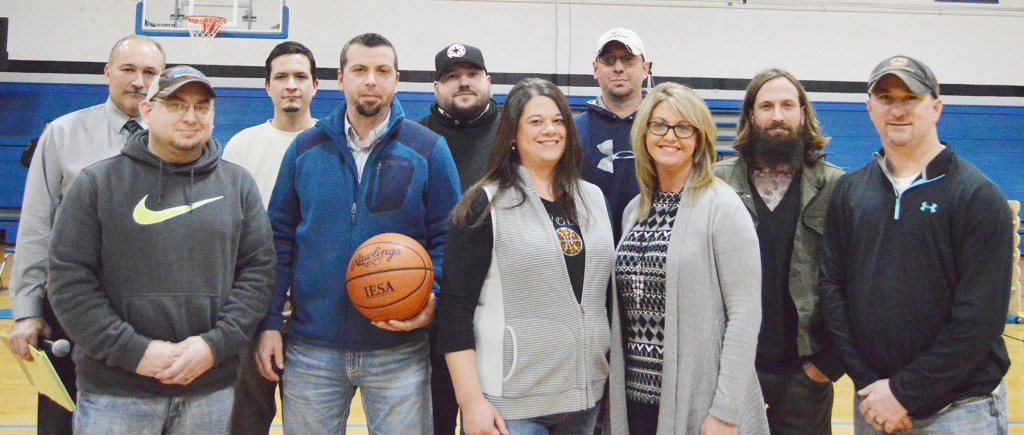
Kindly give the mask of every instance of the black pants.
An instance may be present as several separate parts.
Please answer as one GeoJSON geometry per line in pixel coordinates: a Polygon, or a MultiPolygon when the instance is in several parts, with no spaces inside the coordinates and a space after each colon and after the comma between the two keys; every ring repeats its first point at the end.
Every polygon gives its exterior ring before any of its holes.
{"type": "Polygon", "coordinates": [[[757,372],[764,398],[767,405],[767,416],[771,435],[799,434],[804,435],[831,434],[831,412],[833,404],[833,386],[831,382],[818,383],[808,378],[802,369],[798,368],[794,371],[783,374],[770,373],[759,370],[757,372]]]}
{"type": "Polygon", "coordinates": [[[655,435],[657,431],[658,419],[660,408],[659,404],[642,403],[627,399],[626,404],[628,428],[630,435],[655,435]]]}
{"type": "Polygon", "coordinates": [[[459,409],[448,367],[443,354],[438,355],[435,351],[435,342],[436,332],[432,326],[430,333],[431,369],[431,392],[434,434],[451,435],[455,433],[457,417],[459,409]]]}
{"type": "MultiPolygon", "coordinates": [[[[45,396],[39,394],[38,399],[37,422],[38,434],[54,435],[72,434],[72,413],[45,396]]],[[[58,358],[48,353],[53,366],[58,376],[64,384],[71,398],[77,401],[77,390],[75,365],[70,354],[67,356],[58,358]]],[[[57,320],[48,299],[44,295],[43,306],[43,319],[52,329],[50,340],[66,339],[70,341],[67,335],[57,320]]]]}
{"type": "Polygon", "coordinates": [[[234,402],[230,420],[230,434],[237,435],[268,434],[277,412],[277,408],[274,396],[278,383],[270,381],[262,377],[258,371],[254,358],[255,352],[258,346],[259,330],[257,335],[252,339],[246,351],[241,354],[238,371],[239,376],[234,389],[234,402]]]}

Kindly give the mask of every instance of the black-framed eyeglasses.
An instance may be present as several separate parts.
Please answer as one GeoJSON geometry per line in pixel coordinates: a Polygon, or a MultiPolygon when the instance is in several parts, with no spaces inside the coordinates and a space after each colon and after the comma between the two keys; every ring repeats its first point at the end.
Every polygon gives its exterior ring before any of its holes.
{"type": "Polygon", "coordinates": [[[629,67],[637,65],[641,59],[640,57],[632,54],[626,54],[622,56],[615,56],[614,54],[608,53],[597,58],[597,61],[602,64],[610,67],[614,66],[617,61],[621,61],[624,66],[629,67]]]}
{"type": "Polygon", "coordinates": [[[684,139],[692,137],[696,133],[697,129],[696,127],[686,124],[671,125],[657,121],[652,121],[647,123],[647,130],[651,133],[658,136],[664,136],[668,134],[669,130],[673,131],[677,139],[684,139]]]}

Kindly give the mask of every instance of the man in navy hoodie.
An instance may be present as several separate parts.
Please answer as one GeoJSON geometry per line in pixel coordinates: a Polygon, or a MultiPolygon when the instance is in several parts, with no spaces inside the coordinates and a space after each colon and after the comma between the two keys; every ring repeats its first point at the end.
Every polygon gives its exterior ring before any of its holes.
{"type": "Polygon", "coordinates": [[[622,213],[629,201],[639,193],[630,138],[630,132],[636,112],[644,96],[641,86],[650,73],[651,64],[639,36],[630,29],[614,28],[603,34],[597,42],[596,56],[593,62],[594,76],[601,89],[601,95],[588,102],[586,111],[575,118],[581,144],[584,150],[583,178],[601,188],[607,201],[611,215],[616,244],[621,234],[622,213]]]}
{"type": "Polygon", "coordinates": [[[266,310],[273,281],[274,254],[270,228],[255,181],[244,168],[219,160],[220,146],[212,137],[215,92],[203,74],[190,66],[168,68],[154,81],[138,110],[150,128],[132,134],[120,154],[86,167],[76,179],[57,212],[50,251],[50,299],[58,319],[76,345],[73,356],[77,366],[78,402],[73,424],[75,433],[98,434],[227,433],[239,357],[266,310]]]}
{"type": "Polygon", "coordinates": [[[284,352],[283,415],[285,433],[344,433],[352,399],[359,388],[371,433],[404,434],[429,434],[431,424],[430,371],[427,329],[434,315],[433,297],[421,313],[409,320],[372,323],[352,305],[345,287],[346,267],[357,246],[380,233],[398,232],[417,240],[428,251],[439,279],[447,231],[447,218],[460,196],[459,177],[445,139],[409,119],[394,96],[398,81],[397,56],[392,44],[380,34],[368,33],[353,37],[341,51],[338,80],[346,101],[332,114],[319,120],[314,128],[301,132],[285,153],[271,199],[269,210],[278,258],[277,281],[260,337],[260,354],[272,353],[278,362],[284,352]],[[281,345],[282,310],[290,287],[293,308],[287,347],[281,345]]]}

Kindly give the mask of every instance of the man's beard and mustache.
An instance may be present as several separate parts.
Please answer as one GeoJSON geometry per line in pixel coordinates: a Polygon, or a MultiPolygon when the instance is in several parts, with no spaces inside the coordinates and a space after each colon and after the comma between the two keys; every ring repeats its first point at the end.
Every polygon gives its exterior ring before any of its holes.
{"type": "Polygon", "coordinates": [[[782,122],[772,122],[766,129],[756,125],[752,125],[750,140],[744,153],[744,157],[751,161],[752,165],[761,168],[774,169],[786,167],[795,168],[803,164],[804,156],[804,146],[807,141],[806,130],[801,126],[791,128],[782,122]],[[767,134],[767,130],[780,127],[786,128],[787,133],[782,135],[767,134]]]}
{"type": "Polygon", "coordinates": [[[356,103],[356,109],[359,114],[364,117],[370,118],[374,117],[379,114],[383,106],[383,103],[379,103],[374,105],[368,105],[358,102],[356,103]]]}
{"type": "MultiPolygon", "coordinates": [[[[475,119],[483,113],[489,103],[489,99],[482,98],[478,98],[475,104],[465,107],[461,107],[454,103],[454,96],[452,97],[450,107],[441,107],[442,111],[449,116],[454,119],[462,121],[470,121],[475,119]]],[[[461,90],[458,92],[465,92],[461,90]]]]}
{"type": "Polygon", "coordinates": [[[460,121],[471,121],[480,116],[487,107],[487,103],[491,101],[481,98],[475,104],[465,107],[461,107],[457,105],[453,104],[449,107],[440,107],[443,112],[449,116],[460,121]]]}

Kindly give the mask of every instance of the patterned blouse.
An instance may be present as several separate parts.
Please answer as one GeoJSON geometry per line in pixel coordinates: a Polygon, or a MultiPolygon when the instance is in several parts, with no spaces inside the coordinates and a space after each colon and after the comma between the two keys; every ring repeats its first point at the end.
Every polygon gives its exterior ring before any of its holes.
{"type": "Polygon", "coordinates": [[[615,272],[618,294],[628,325],[624,325],[626,398],[631,401],[650,404],[659,404],[662,374],[666,300],[666,256],[673,225],[681,197],[681,192],[668,193],[655,191],[652,207],[646,217],[638,222],[626,236],[619,248],[615,272]]]}

